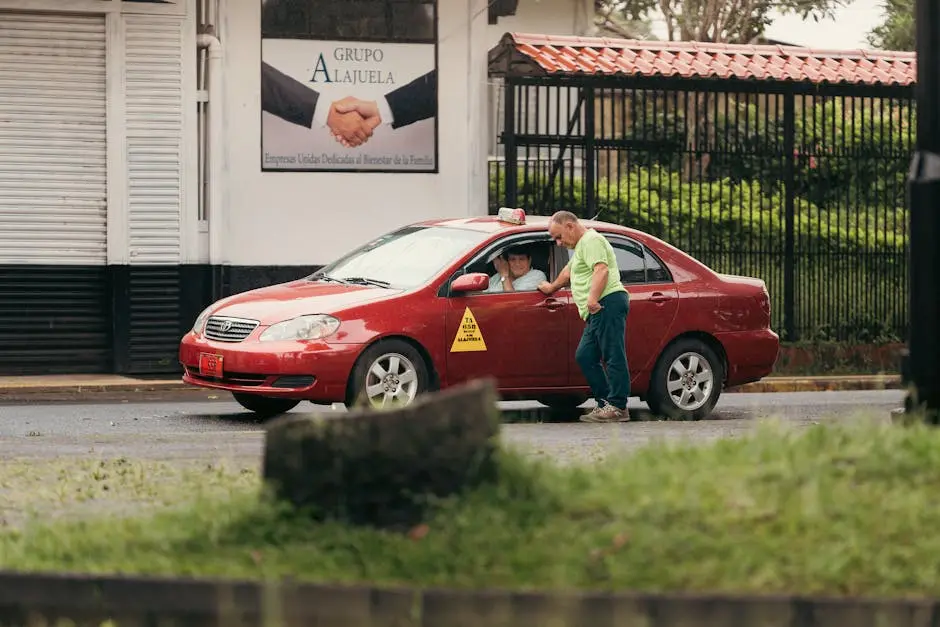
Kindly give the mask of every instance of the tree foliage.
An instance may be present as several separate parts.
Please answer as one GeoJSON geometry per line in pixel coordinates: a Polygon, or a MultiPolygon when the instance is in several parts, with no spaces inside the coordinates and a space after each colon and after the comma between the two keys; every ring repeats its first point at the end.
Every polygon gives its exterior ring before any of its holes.
{"type": "Polygon", "coordinates": [[[796,14],[805,19],[819,20],[834,17],[835,9],[850,4],[853,0],[595,0],[595,9],[599,15],[615,16],[633,22],[645,20],[655,15],[664,18],[668,40],[698,41],[730,43],[748,43],[763,35],[772,18],[774,11],[785,14],[796,14]]]}
{"type": "Polygon", "coordinates": [[[915,7],[914,0],[886,0],[883,4],[884,15],[883,22],[869,33],[867,37],[868,43],[875,48],[887,50],[915,51],[915,24],[914,17],[915,7]]]}
{"type": "Polygon", "coordinates": [[[649,17],[649,11],[645,4],[634,3],[631,7],[621,2],[606,0],[595,0],[595,25],[601,34],[630,39],[656,39],[652,32],[652,27],[649,17]]]}

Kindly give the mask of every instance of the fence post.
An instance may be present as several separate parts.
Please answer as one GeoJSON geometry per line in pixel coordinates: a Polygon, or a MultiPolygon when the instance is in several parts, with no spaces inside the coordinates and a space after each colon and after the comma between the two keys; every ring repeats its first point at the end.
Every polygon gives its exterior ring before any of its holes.
{"type": "Polygon", "coordinates": [[[596,215],[596,205],[595,194],[596,190],[595,169],[596,152],[595,147],[595,91],[593,85],[582,87],[583,100],[585,107],[585,134],[584,138],[585,158],[585,175],[584,179],[585,191],[585,218],[590,218],[596,215]]]}
{"type": "Polygon", "coordinates": [[[783,118],[785,165],[785,203],[784,210],[785,216],[784,269],[784,333],[786,341],[791,342],[798,340],[796,328],[795,301],[795,196],[796,192],[795,173],[795,93],[789,90],[784,93],[784,114],[783,118]]]}
{"type": "Polygon", "coordinates": [[[940,271],[940,247],[936,244],[940,231],[940,86],[940,4],[934,0],[917,0],[915,8],[917,53],[916,109],[917,116],[916,145],[909,172],[909,244],[910,248],[909,275],[910,282],[909,305],[910,326],[907,357],[901,368],[908,391],[905,402],[907,414],[925,410],[927,423],[935,425],[940,423],[940,368],[937,361],[940,344],[937,322],[940,317],[940,293],[936,284],[940,271]]]}
{"type": "Polygon", "coordinates": [[[503,141],[504,145],[505,195],[505,206],[517,208],[517,154],[515,120],[516,109],[515,104],[515,81],[510,77],[506,77],[504,85],[505,95],[503,141]]]}

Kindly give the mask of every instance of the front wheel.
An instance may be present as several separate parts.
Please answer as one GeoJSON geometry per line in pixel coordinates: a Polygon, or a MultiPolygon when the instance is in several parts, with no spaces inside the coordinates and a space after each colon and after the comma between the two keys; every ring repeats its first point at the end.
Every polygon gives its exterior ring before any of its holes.
{"type": "Polygon", "coordinates": [[[300,400],[273,398],[254,394],[233,392],[234,399],[244,408],[259,415],[261,418],[270,418],[288,412],[299,404],[300,400]]]}
{"type": "Polygon", "coordinates": [[[428,366],[419,352],[410,343],[395,339],[381,341],[365,350],[354,367],[349,386],[346,405],[350,408],[357,406],[367,406],[375,409],[384,408],[388,409],[410,405],[418,395],[427,391],[429,387],[429,379],[428,366]]]}
{"type": "Polygon", "coordinates": [[[700,340],[688,338],[680,340],[671,345],[661,354],[652,374],[647,402],[653,414],[676,420],[702,420],[710,415],[721,393],[724,379],[724,366],[713,349],[700,340]]]}

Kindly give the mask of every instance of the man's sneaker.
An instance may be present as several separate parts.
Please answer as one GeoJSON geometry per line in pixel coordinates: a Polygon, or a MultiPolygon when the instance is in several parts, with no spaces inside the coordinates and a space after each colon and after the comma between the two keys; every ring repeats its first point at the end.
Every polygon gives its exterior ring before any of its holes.
{"type": "Polygon", "coordinates": [[[626,422],[630,420],[629,414],[626,408],[622,410],[609,404],[597,407],[585,415],[581,416],[580,421],[585,422],[599,423],[616,422],[626,422]]]}
{"type": "Polygon", "coordinates": [[[580,420],[583,421],[594,421],[586,419],[592,418],[605,406],[602,404],[598,404],[597,406],[586,412],[581,415],[580,420]]]}

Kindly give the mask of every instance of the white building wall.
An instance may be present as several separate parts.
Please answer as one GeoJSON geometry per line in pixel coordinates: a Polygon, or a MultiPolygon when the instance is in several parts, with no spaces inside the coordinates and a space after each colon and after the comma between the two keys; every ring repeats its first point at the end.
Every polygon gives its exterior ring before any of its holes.
{"type": "Polygon", "coordinates": [[[591,34],[593,27],[593,0],[519,0],[515,15],[500,18],[497,24],[487,26],[487,44],[490,48],[498,43],[503,34],[507,32],[518,32],[559,35],[582,35],[591,34]]]}
{"type": "Polygon", "coordinates": [[[261,172],[260,12],[256,1],[222,0],[220,28],[224,51],[224,181],[221,261],[231,265],[317,265],[325,263],[376,236],[410,222],[444,216],[466,216],[486,213],[486,55],[488,47],[486,0],[438,0],[438,174],[400,173],[261,172]]]}
{"type": "MultiPolygon", "coordinates": [[[[593,0],[520,0],[515,15],[500,18],[498,24],[487,26],[487,48],[495,46],[506,32],[518,32],[551,35],[567,35],[588,36],[594,34],[593,0]]],[[[545,134],[564,133],[569,115],[578,101],[575,90],[567,90],[560,97],[556,90],[533,87],[518,92],[517,98],[523,99],[527,96],[531,105],[522,122],[527,126],[516,131],[545,134]],[[558,129],[556,119],[562,119],[562,129],[558,129]]],[[[501,161],[504,153],[497,135],[503,127],[505,94],[502,81],[490,79],[488,85],[487,151],[491,161],[501,161]]],[[[554,157],[554,153],[546,148],[540,150],[533,147],[527,152],[522,148],[517,158],[521,160],[528,157],[532,161],[554,157]]]]}

